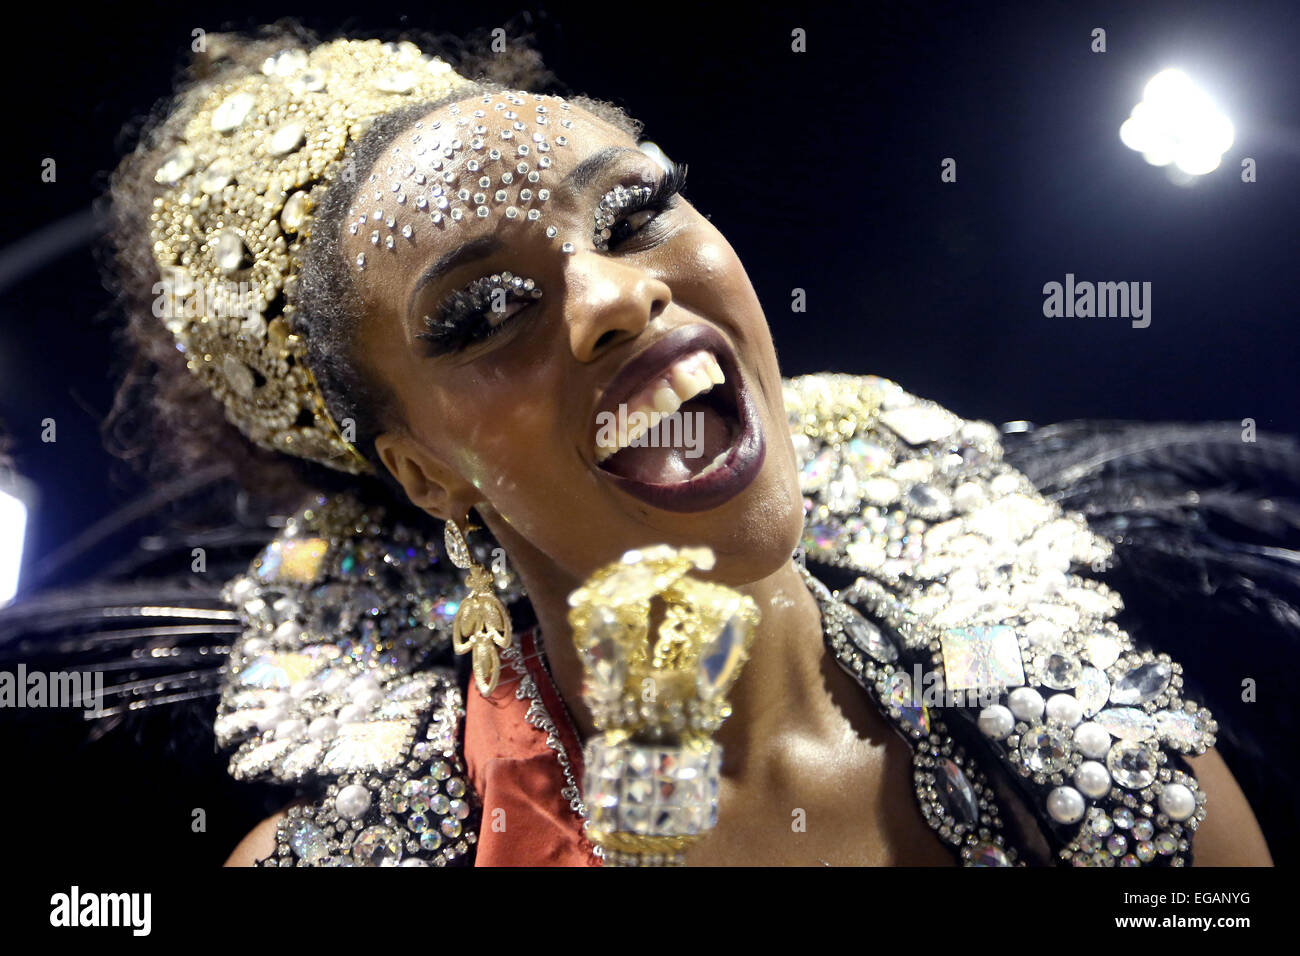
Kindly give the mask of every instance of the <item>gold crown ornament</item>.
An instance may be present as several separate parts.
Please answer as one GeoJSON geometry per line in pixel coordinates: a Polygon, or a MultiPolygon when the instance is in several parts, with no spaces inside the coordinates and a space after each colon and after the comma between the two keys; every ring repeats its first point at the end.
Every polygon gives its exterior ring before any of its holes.
{"type": "Polygon", "coordinates": [[[722,749],[712,737],[732,710],[726,696],[747,659],[760,614],[754,600],[732,589],[688,576],[691,569],[711,570],[715,560],[709,548],[675,549],[661,545],[627,552],[620,561],[603,567],[569,596],[569,621],[584,670],[583,695],[598,733],[584,746],[584,792],[591,816],[589,833],[612,865],[681,865],[685,849],[716,825],[722,749]]]}
{"type": "Polygon", "coordinates": [[[207,92],[153,177],[164,189],[154,200],[151,218],[153,253],[162,277],[162,295],[154,304],[191,368],[223,403],[227,418],[258,445],[302,457],[352,474],[373,470],[330,416],[318,385],[304,363],[305,345],[291,330],[297,280],[311,232],[312,212],[333,182],[360,173],[343,167],[344,154],[377,117],[405,105],[438,100],[472,83],[440,59],[422,53],[414,44],[340,39],[308,49],[286,49],[268,58],[259,72],[237,76],[207,92]]]}

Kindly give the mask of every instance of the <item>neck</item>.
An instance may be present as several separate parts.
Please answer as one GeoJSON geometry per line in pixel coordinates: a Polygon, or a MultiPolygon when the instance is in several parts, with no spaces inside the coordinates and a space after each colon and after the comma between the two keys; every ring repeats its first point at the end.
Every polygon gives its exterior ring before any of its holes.
{"type": "MultiPolygon", "coordinates": [[[[833,706],[827,692],[824,668],[826,656],[819,609],[791,560],[767,576],[736,588],[754,599],[762,616],[752,643],[749,659],[729,695],[733,711],[715,737],[724,748],[726,774],[737,773],[760,748],[771,748],[792,735],[821,737],[833,716],[833,706]]],[[[528,593],[541,630],[542,642],[554,681],[584,740],[596,732],[581,696],[583,668],[570,636],[567,595],[582,583],[533,548],[502,522],[483,516],[508,554],[528,593]]]]}

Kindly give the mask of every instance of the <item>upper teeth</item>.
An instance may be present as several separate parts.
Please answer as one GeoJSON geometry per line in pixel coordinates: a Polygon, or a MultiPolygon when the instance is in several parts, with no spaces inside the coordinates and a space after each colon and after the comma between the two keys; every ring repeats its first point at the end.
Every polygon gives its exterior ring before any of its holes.
{"type": "Polygon", "coordinates": [[[598,428],[595,451],[597,461],[604,461],[658,425],[661,420],[676,413],[682,404],[708,391],[715,385],[725,383],[725,377],[715,357],[708,351],[699,351],[682,357],[633,397],[617,417],[616,428],[598,428]]]}

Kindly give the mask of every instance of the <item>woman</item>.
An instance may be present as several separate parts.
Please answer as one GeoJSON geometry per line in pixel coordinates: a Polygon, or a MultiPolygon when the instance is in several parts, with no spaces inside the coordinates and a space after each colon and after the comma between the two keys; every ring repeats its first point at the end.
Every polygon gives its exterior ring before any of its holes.
{"type": "MultiPolygon", "coordinates": [[[[685,171],[637,143],[637,125],[606,104],[515,91],[526,82],[465,79],[492,61],[450,68],[409,45],[212,38],[207,67],[117,172],[114,188],[126,284],[139,301],[132,334],[144,353],[171,375],[159,405],[190,421],[215,398],[247,440],[248,475],[284,453],[311,463],[299,473],[319,492],[227,593],[246,627],[228,666],[216,727],[237,776],[300,784],[303,797],[253,830],[233,853],[230,864],[599,864],[603,855],[589,837],[582,747],[598,730],[583,696],[585,661],[570,635],[568,595],[631,548],[708,546],[717,563],[699,575],[751,597],[762,616],[717,739],[724,749],[715,825],[685,850],[684,863],[830,865],[1186,864],[1213,865],[1268,865],[1268,846],[1240,789],[1213,747],[1216,723],[1182,696],[1182,669],[1114,624],[1120,601],[1082,576],[1110,567],[1111,545],[1051,503],[1005,461],[997,432],[913,397],[885,380],[816,375],[783,383],[764,314],[735,251],[680,194],[685,171]],[[466,593],[437,543],[446,523],[455,564],[489,563],[514,616],[514,639],[470,679],[450,669],[454,606],[466,593]],[[919,699],[933,678],[982,696],[976,707],[919,699]]],[[[1034,463],[1067,457],[1044,442],[1034,463]]]]}

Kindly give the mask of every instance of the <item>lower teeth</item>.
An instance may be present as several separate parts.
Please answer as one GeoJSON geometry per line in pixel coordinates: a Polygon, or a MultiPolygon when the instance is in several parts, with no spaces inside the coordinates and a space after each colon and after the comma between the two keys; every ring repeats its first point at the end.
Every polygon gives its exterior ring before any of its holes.
{"type": "Polygon", "coordinates": [[[718,454],[705,468],[693,476],[691,480],[696,480],[706,476],[722,468],[731,450],[727,449],[718,454]]]}

